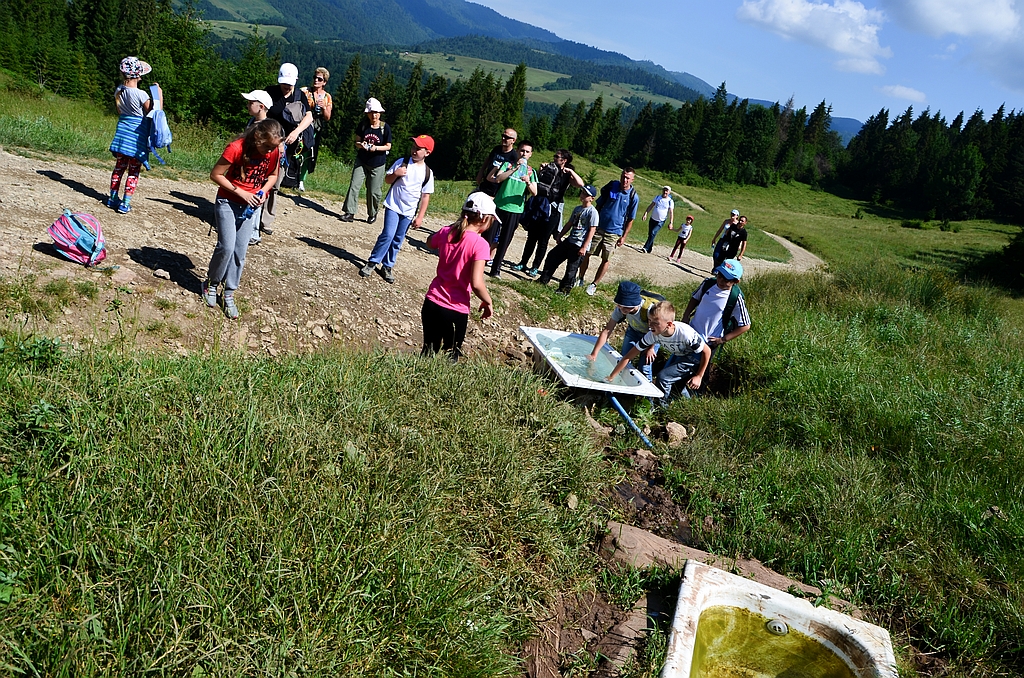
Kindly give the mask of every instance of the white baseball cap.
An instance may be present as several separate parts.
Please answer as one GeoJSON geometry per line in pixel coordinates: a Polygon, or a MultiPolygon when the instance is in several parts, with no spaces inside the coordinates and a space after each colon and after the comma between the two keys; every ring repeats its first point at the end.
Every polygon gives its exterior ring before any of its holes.
{"type": "Polygon", "coordinates": [[[242,93],[242,97],[250,101],[256,101],[262,104],[268,110],[272,107],[273,103],[272,99],[268,93],[264,90],[253,90],[252,92],[246,93],[242,93]]]}
{"type": "Polygon", "coordinates": [[[739,210],[735,209],[734,208],[731,212],[731,215],[734,216],[739,216],[740,214],[739,210]]]}
{"type": "Polygon", "coordinates": [[[500,224],[500,220],[497,216],[495,203],[493,198],[485,193],[477,191],[469,195],[463,205],[462,211],[469,212],[474,212],[482,216],[490,215],[500,224]]]}
{"type": "Polygon", "coordinates": [[[278,76],[278,83],[287,84],[294,86],[296,84],[298,77],[298,68],[293,64],[285,62],[281,64],[278,76]]]}
{"type": "Polygon", "coordinates": [[[372,97],[367,100],[364,113],[377,112],[384,112],[384,109],[378,99],[372,97]]]}

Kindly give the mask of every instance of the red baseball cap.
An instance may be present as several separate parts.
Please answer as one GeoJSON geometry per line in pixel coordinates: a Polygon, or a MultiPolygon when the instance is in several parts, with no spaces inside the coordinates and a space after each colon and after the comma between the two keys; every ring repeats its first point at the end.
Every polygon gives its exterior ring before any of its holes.
{"type": "Polygon", "coordinates": [[[432,153],[434,149],[435,143],[432,137],[425,134],[410,138],[419,148],[422,148],[432,153]]]}

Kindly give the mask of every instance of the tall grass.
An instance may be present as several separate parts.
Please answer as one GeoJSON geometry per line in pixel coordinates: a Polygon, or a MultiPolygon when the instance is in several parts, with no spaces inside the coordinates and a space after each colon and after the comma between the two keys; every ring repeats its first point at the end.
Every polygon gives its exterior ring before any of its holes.
{"type": "Polygon", "coordinates": [[[897,640],[954,659],[966,676],[1024,672],[1024,642],[1024,496],[1019,478],[1024,477],[1024,365],[1020,358],[1022,326],[1006,300],[986,289],[961,286],[942,273],[910,271],[893,265],[868,265],[838,270],[834,276],[770,274],[744,285],[754,322],[753,332],[729,347],[719,364],[730,397],[681,402],[673,415],[698,426],[697,441],[673,458],[670,486],[691,511],[698,539],[713,551],[734,555],[753,555],[780,572],[790,572],[868,606],[877,620],[897,633],[897,640]]]}
{"type": "Polygon", "coordinates": [[[82,676],[155,672],[178,675],[519,675],[514,651],[529,631],[528,617],[549,593],[587,576],[593,508],[586,508],[602,473],[579,413],[538,392],[537,378],[493,366],[383,355],[324,355],[273,361],[221,355],[120,357],[103,351],[61,356],[59,344],[28,349],[8,338],[0,390],[0,663],[27,675],[82,676]]]}

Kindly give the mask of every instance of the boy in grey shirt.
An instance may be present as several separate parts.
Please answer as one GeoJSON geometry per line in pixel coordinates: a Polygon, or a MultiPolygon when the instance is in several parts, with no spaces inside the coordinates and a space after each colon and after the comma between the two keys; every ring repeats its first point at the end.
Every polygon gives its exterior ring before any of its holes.
{"type": "Polygon", "coordinates": [[[565,274],[558,289],[559,293],[568,295],[574,286],[581,261],[588,251],[599,220],[599,214],[593,203],[598,191],[593,185],[586,185],[581,190],[581,205],[575,208],[565,226],[555,237],[558,244],[549,252],[545,261],[543,272],[537,281],[545,286],[552,279],[558,266],[567,261],[565,274]]]}

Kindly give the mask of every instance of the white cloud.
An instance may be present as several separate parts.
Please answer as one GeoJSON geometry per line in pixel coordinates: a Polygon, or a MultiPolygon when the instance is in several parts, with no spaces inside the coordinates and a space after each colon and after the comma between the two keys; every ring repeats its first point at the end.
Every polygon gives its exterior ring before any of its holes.
{"type": "Polygon", "coordinates": [[[1020,24],[1020,16],[1015,7],[1015,0],[880,0],[892,16],[909,29],[922,32],[937,37],[948,34],[970,37],[1008,39],[1020,24]]]}
{"type": "Polygon", "coordinates": [[[834,0],[833,4],[803,0],[745,0],[736,14],[739,19],[772,31],[784,37],[833,51],[844,58],[837,61],[835,66],[841,70],[863,73],[881,74],[885,71],[879,59],[892,57],[892,50],[879,44],[878,33],[885,16],[880,10],[866,8],[862,3],[849,0],[834,0]]]}
{"type": "Polygon", "coordinates": [[[880,92],[890,97],[907,100],[916,103],[925,103],[927,98],[924,92],[908,87],[900,85],[890,85],[879,88],[880,92]]]}

